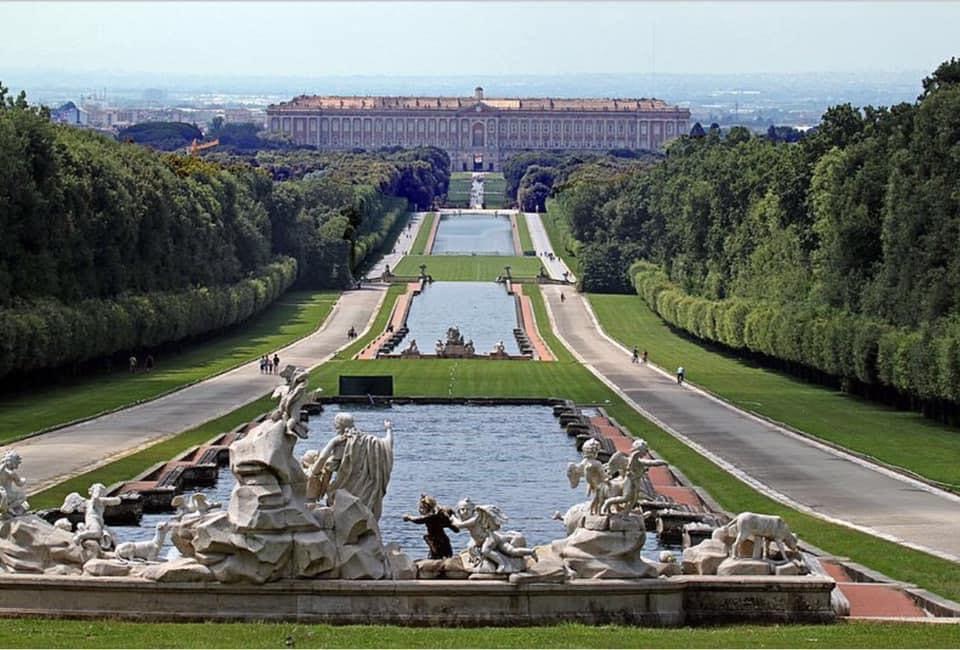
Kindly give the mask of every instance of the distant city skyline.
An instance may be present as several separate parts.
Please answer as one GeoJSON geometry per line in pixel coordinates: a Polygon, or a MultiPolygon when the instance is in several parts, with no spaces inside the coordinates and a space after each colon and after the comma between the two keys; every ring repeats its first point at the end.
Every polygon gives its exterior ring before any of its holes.
{"type": "Polygon", "coordinates": [[[929,70],[960,52],[956,26],[960,24],[960,2],[681,2],[622,2],[584,3],[544,2],[439,2],[282,2],[190,2],[182,3],[72,2],[0,3],[0,22],[5,28],[0,44],[0,81],[30,71],[117,74],[311,77],[362,75],[553,75],[595,73],[631,74],[729,74],[929,70]]]}

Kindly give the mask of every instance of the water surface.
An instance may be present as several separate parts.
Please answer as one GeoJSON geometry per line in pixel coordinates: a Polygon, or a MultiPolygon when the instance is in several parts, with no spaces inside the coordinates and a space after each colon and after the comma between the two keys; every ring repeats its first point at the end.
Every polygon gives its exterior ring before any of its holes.
{"type": "MultiPolygon", "coordinates": [[[[360,429],[382,436],[384,419],[390,419],[394,424],[395,462],[380,521],[384,542],[397,542],[412,558],[426,557],[427,550],[422,538],[426,528],[401,521],[404,513],[415,514],[420,493],[431,493],[443,504],[454,508],[458,500],[469,495],[477,504],[497,504],[510,519],[505,528],[523,532],[531,546],[564,537],[563,525],[550,517],[556,511],[564,512],[570,505],[586,499],[584,488],[571,489],[565,474],[567,463],[579,461],[573,440],[563,432],[548,406],[403,405],[382,407],[328,405],[326,412],[310,419],[310,438],[297,444],[297,457],[309,449],[321,448],[332,436],[334,415],[344,409],[354,413],[360,429]]],[[[121,541],[152,538],[154,524],[170,515],[144,515],[141,527],[113,527],[121,541]]],[[[217,486],[203,491],[227,505],[235,480],[227,467],[222,469],[217,486]]],[[[469,541],[467,533],[450,534],[455,551],[466,547],[469,541]]],[[[654,558],[659,548],[655,535],[648,535],[644,554],[654,558]]]]}
{"type": "Polygon", "coordinates": [[[466,212],[459,215],[441,215],[431,255],[497,255],[512,256],[516,255],[513,239],[511,221],[508,216],[495,216],[490,214],[466,212]]]}
{"type": "Polygon", "coordinates": [[[408,346],[410,339],[416,339],[420,352],[426,354],[434,354],[436,340],[445,340],[447,328],[457,325],[465,341],[473,340],[476,353],[482,355],[489,354],[497,343],[502,340],[508,353],[521,354],[512,330],[517,327],[516,298],[508,293],[504,286],[493,282],[438,282],[425,285],[424,291],[413,299],[407,319],[408,334],[394,352],[399,352],[408,346]]]}

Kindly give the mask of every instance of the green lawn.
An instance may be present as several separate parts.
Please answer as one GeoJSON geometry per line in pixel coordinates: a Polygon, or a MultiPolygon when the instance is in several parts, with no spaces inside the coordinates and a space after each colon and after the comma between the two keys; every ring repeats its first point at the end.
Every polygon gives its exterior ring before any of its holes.
{"type": "Polygon", "coordinates": [[[456,172],[451,175],[451,179],[449,185],[445,205],[449,207],[456,207],[465,208],[469,206],[470,193],[472,182],[471,174],[468,172],[456,172]]]}
{"type": "Polygon", "coordinates": [[[429,213],[423,216],[423,221],[418,231],[418,233],[411,247],[409,254],[421,256],[424,255],[427,242],[434,223],[437,218],[437,213],[429,213]]]}
{"type": "Polygon", "coordinates": [[[844,447],[960,489],[960,430],[944,426],[917,413],[897,410],[814,384],[807,383],[788,375],[761,367],[732,355],[708,349],[674,332],[636,295],[591,295],[590,299],[598,318],[608,333],[629,348],[635,345],[649,351],[651,362],[668,369],[683,365],[690,381],[721,396],[739,407],[755,412],[844,447]]]}
{"type": "Polygon", "coordinates": [[[70,647],[85,648],[202,647],[297,648],[318,647],[341,648],[519,648],[529,647],[604,648],[654,647],[659,648],[713,648],[718,647],[775,648],[956,648],[958,630],[956,625],[907,624],[872,622],[851,622],[832,625],[743,625],[697,628],[647,628],[610,625],[596,627],[573,624],[553,626],[509,628],[499,627],[453,629],[382,626],[337,626],[288,623],[139,623],[108,620],[83,621],[78,620],[8,619],[0,632],[0,644],[4,647],[70,647]]]}
{"type": "MultiPolygon", "coordinates": [[[[636,435],[646,438],[658,453],[709,492],[726,509],[732,512],[751,511],[777,514],[785,518],[796,533],[806,541],[836,555],[844,556],[902,581],[909,582],[951,599],[960,599],[960,565],[891,543],[793,510],[767,498],[643,418],[572,358],[550,329],[540,290],[531,285],[525,291],[530,295],[543,338],[559,358],[557,362],[521,362],[499,363],[477,360],[422,360],[417,362],[398,360],[356,361],[347,359],[384,327],[388,315],[403,287],[392,287],[371,331],[334,359],[313,371],[311,385],[325,388],[328,394],[336,394],[339,374],[394,374],[396,394],[443,396],[552,396],[605,405],[610,414],[636,435]]],[[[36,507],[57,503],[67,493],[98,481],[106,483],[133,475],[156,461],[170,458],[179,451],[249,419],[268,408],[266,399],[225,417],[88,474],[40,495],[36,507]]],[[[795,646],[800,642],[786,629],[782,643],[795,646]]],[[[704,644],[719,645],[730,643],[744,645],[735,639],[704,644]]],[[[935,641],[916,637],[918,645],[931,645],[935,641]]],[[[841,643],[840,639],[817,642],[829,646],[841,643]]],[[[914,638],[906,635],[899,643],[913,642],[914,638]]]]}
{"type": "Polygon", "coordinates": [[[538,275],[540,268],[540,261],[534,257],[508,256],[498,256],[408,255],[403,258],[394,271],[398,276],[419,276],[419,264],[427,264],[427,273],[436,280],[447,281],[494,281],[503,271],[506,265],[511,265],[511,274],[518,278],[533,278],[538,275]]]}
{"type": "Polygon", "coordinates": [[[529,251],[535,254],[537,252],[534,247],[525,216],[521,211],[516,216],[519,237],[520,241],[521,251],[525,253],[529,251]]]}
{"type": "Polygon", "coordinates": [[[506,195],[506,180],[502,173],[491,172],[487,172],[484,177],[484,197],[483,199],[485,207],[489,209],[496,209],[504,207],[508,202],[506,195]]]}
{"type": "Polygon", "coordinates": [[[324,320],[338,297],[338,292],[288,292],[282,296],[262,314],[231,330],[229,334],[187,347],[181,353],[157,356],[154,372],[133,374],[120,369],[110,374],[93,376],[70,383],[31,391],[24,395],[5,395],[0,398],[0,443],[6,443],[36,432],[150,399],[218,374],[284,346],[314,331],[324,320]]]}

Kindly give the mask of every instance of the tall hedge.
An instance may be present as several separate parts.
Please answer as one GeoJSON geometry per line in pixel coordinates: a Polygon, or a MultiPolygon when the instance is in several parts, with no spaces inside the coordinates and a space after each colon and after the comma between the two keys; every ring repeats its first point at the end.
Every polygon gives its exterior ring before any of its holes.
{"type": "Polygon", "coordinates": [[[68,305],[53,299],[40,299],[14,307],[0,309],[0,379],[13,372],[50,368],[110,355],[122,351],[153,347],[224,328],[242,322],[267,307],[297,280],[297,262],[292,258],[280,258],[244,280],[229,285],[195,288],[182,291],[121,295],[111,299],[89,299],[68,305]]]}
{"type": "Polygon", "coordinates": [[[927,325],[915,330],[890,326],[865,317],[826,309],[738,299],[714,300],[688,295],[669,281],[661,269],[647,262],[637,262],[629,269],[636,291],[652,310],[670,324],[701,339],[739,350],[752,352],[813,368],[829,375],[870,385],[885,386],[921,400],[942,400],[955,403],[960,402],[960,322],[952,320],[927,325]]]}

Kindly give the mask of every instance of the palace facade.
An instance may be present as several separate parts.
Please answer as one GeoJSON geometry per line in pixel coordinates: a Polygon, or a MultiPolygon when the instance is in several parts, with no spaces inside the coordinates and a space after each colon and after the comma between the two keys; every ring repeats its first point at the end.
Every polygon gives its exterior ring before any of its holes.
{"type": "Polygon", "coordinates": [[[635,149],[658,150],[667,142],[689,131],[690,110],[667,104],[659,99],[593,99],[517,98],[487,99],[479,86],[472,97],[303,96],[267,108],[267,126],[271,133],[288,135],[296,144],[313,145],[322,150],[373,149],[392,146],[412,147],[427,145],[444,149],[450,155],[453,171],[499,170],[506,159],[521,151],[544,149],[582,150],[600,152],[615,149],[635,149]]]}

